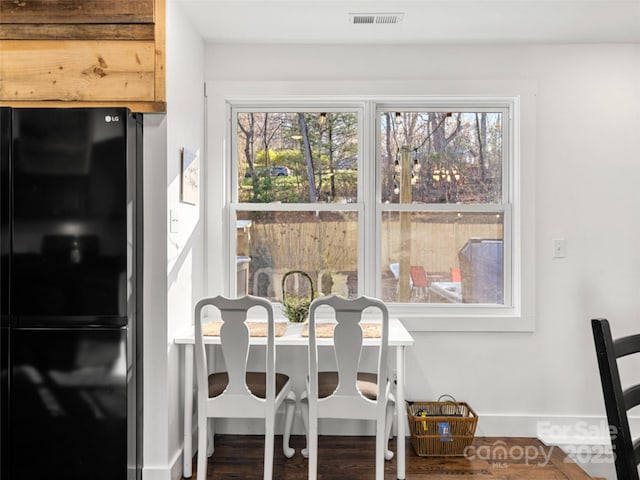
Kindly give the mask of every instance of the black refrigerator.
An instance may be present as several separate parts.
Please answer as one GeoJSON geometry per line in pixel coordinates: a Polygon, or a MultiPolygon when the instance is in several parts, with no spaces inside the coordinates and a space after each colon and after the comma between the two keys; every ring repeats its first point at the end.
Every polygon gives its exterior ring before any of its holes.
{"type": "Polygon", "coordinates": [[[0,432],[0,480],[48,478],[71,480],[132,480],[141,478],[142,362],[141,274],[142,216],[141,175],[142,119],[123,108],[74,108],[64,109],[0,108],[0,432]]]}

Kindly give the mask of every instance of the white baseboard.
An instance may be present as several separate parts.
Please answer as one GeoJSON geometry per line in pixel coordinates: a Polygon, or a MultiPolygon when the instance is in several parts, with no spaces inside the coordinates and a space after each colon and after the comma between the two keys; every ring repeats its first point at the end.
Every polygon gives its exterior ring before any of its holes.
{"type": "MultiPolygon", "coordinates": [[[[483,414],[478,413],[479,418],[476,436],[533,437],[556,444],[562,443],[567,441],[585,444],[601,445],[609,442],[608,422],[605,416],[520,415],[483,414]]],[[[632,430],[640,433],[640,416],[633,416],[628,419],[632,430]]]]}
{"type": "Polygon", "coordinates": [[[174,453],[173,457],[169,462],[169,466],[144,466],[142,470],[142,480],[182,480],[182,450],[177,451],[179,452],[174,453]]]}
{"type": "Polygon", "coordinates": [[[173,480],[170,476],[170,469],[165,466],[144,466],[142,470],[142,480],[173,480]]]}
{"type": "MultiPolygon", "coordinates": [[[[571,444],[581,445],[586,444],[599,445],[610,444],[605,416],[557,416],[486,414],[478,413],[479,419],[475,436],[484,437],[520,437],[539,438],[550,445],[571,444]]],[[[369,422],[353,421],[327,420],[320,423],[319,427],[321,435],[373,435],[375,430],[369,422]]],[[[262,420],[242,419],[220,419],[216,421],[215,433],[232,434],[258,435],[264,433],[264,424],[262,420]]],[[[300,419],[296,415],[292,435],[304,435],[300,419]]],[[[631,431],[640,432],[640,417],[630,417],[631,431]]],[[[282,422],[282,415],[278,415],[276,422],[276,434],[281,434],[282,422]]],[[[193,423],[194,446],[197,433],[195,417],[193,423]]],[[[405,427],[406,435],[410,435],[409,429],[405,427]]]]}
{"type": "MultiPolygon", "coordinates": [[[[365,435],[375,435],[375,427],[372,422],[361,421],[357,420],[321,420],[318,427],[320,435],[356,436],[365,435]]],[[[245,419],[241,420],[231,419],[218,419],[215,423],[215,434],[233,434],[260,435],[264,434],[264,421],[256,419],[245,419]]],[[[301,424],[299,426],[297,421],[292,430],[292,435],[304,435],[304,431],[301,424]]],[[[276,423],[276,435],[282,434],[282,423],[276,423]]]]}
{"type": "Polygon", "coordinates": [[[173,458],[170,464],[170,476],[171,480],[182,480],[183,466],[182,460],[183,458],[183,451],[181,450],[174,454],[173,458]]]}

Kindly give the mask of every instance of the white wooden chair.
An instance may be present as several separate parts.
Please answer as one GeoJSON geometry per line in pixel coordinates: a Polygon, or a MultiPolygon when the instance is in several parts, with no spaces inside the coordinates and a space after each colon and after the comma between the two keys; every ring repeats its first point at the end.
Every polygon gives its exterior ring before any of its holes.
{"type": "Polygon", "coordinates": [[[307,449],[302,451],[309,459],[309,480],[315,480],[317,476],[318,446],[318,418],[349,419],[367,419],[376,421],[376,480],[384,480],[384,460],[390,460],[394,454],[387,447],[393,416],[395,402],[387,375],[387,361],[389,318],[388,311],[384,303],[377,299],[362,297],[350,300],[334,296],[317,298],[311,303],[309,317],[309,376],[307,390],[301,397],[301,406],[303,421],[307,434],[307,449]],[[363,331],[360,325],[363,311],[371,307],[378,309],[382,313],[380,346],[379,346],[377,371],[373,373],[358,372],[358,366],[363,343],[363,331]],[[332,308],[337,322],[334,331],[334,349],[338,372],[318,372],[317,324],[316,319],[318,308],[325,305],[332,308]]]}
{"type": "MultiPolygon", "coordinates": [[[[275,423],[275,414],[281,403],[286,402],[285,423],[283,439],[283,449],[285,456],[291,458],[295,451],[289,447],[289,438],[297,399],[291,389],[291,382],[288,376],[276,372],[275,331],[273,307],[268,300],[249,295],[235,300],[218,296],[200,300],[195,307],[195,358],[197,382],[198,428],[197,480],[204,480],[206,476],[207,462],[207,423],[209,418],[265,418],[264,480],[271,479],[273,467],[275,423]],[[205,348],[202,331],[202,310],[209,305],[219,310],[223,323],[220,333],[222,352],[227,371],[208,374],[205,348]],[[246,324],[248,310],[254,307],[265,308],[267,316],[266,372],[247,372],[250,331],[246,324]]],[[[213,433],[209,437],[213,454],[213,433]]]]}

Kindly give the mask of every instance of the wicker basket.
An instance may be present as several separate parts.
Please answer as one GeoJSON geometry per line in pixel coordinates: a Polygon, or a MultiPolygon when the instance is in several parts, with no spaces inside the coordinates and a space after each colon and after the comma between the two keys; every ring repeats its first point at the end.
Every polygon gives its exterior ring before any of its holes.
{"type": "Polygon", "coordinates": [[[422,456],[464,456],[464,450],[473,442],[478,418],[476,414],[467,403],[451,401],[423,402],[413,402],[407,401],[406,406],[411,435],[411,443],[417,455],[422,456]]]}
{"type": "Polygon", "coordinates": [[[313,282],[311,278],[305,271],[293,270],[287,272],[282,279],[282,302],[285,314],[289,320],[289,321],[298,323],[303,322],[307,319],[310,306],[311,303],[315,297],[315,294],[313,282]],[[286,282],[288,277],[295,274],[303,276],[308,281],[310,290],[310,296],[295,297],[287,296],[286,287],[286,282]]]}

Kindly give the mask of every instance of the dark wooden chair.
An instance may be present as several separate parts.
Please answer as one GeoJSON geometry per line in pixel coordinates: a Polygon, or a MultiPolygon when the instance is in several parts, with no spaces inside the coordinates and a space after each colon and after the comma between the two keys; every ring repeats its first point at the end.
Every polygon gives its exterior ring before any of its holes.
{"type": "Polygon", "coordinates": [[[640,334],[623,337],[613,340],[611,334],[609,323],[606,319],[592,319],[592,326],[606,410],[610,429],[611,439],[615,461],[615,466],[618,480],[640,480],[637,467],[640,462],[640,439],[633,441],[627,415],[627,411],[640,404],[640,384],[629,387],[623,391],[618,370],[617,359],[632,354],[640,353],[640,334]]]}

